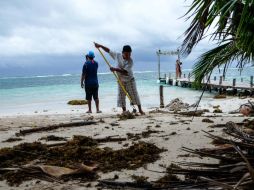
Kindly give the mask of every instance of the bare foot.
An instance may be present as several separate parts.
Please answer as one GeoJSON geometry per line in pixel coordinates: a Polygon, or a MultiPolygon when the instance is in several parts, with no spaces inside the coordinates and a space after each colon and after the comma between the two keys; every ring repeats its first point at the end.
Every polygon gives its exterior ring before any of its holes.
{"type": "Polygon", "coordinates": [[[145,112],[141,111],[138,112],[142,115],[145,115],[145,112]]]}

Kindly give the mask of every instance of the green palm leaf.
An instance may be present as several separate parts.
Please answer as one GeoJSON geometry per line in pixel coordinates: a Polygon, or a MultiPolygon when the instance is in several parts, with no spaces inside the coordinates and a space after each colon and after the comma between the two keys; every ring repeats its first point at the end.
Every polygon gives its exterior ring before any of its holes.
{"type": "Polygon", "coordinates": [[[190,15],[187,19],[192,18],[192,22],[185,32],[185,38],[182,44],[181,53],[185,56],[189,55],[194,47],[203,37],[206,32],[210,27],[215,26],[215,30],[211,35],[211,39],[217,41],[218,45],[219,46],[201,55],[194,66],[193,73],[195,76],[197,82],[201,82],[202,78],[206,75],[212,72],[214,68],[223,65],[225,69],[233,60],[238,62],[237,66],[242,67],[251,60],[253,59],[254,51],[254,4],[253,0],[241,0],[243,1],[235,0],[193,0],[192,5],[185,16],[190,15]]]}

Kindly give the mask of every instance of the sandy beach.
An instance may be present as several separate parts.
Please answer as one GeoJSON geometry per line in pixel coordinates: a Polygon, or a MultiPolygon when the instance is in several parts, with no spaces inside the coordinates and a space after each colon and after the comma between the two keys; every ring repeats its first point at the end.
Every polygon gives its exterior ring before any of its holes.
{"type": "MultiPolygon", "coordinates": [[[[157,172],[165,172],[167,166],[174,162],[187,161],[200,161],[206,163],[215,163],[217,160],[202,158],[195,156],[185,156],[187,153],[180,149],[183,147],[194,148],[203,148],[214,147],[211,143],[211,139],[207,138],[202,130],[209,132],[215,135],[222,135],[221,128],[212,128],[208,126],[219,124],[224,124],[229,121],[238,122],[242,122],[245,118],[239,114],[229,114],[228,112],[238,108],[240,103],[245,103],[249,98],[244,100],[237,98],[229,98],[222,100],[215,100],[209,105],[204,103],[200,109],[206,108],[211,111],[197,117],[188,117],[168,110],[167,108],[163,109],[154,108],[150,110],[146,109],[146,115],[142,116],[136,116],[134,119],[120,120],[116,113],[89,114],[82,114],[78,113],[72,114],[28,115],[18,116],[2,116],[0,119],[0,130],[1,148],[8,147],[12,147],[21,143],[27,142],[31,143],[35,141],[48,144],[57,142],[42,140],[41,138],[51,135],[59,137],[63,137],[69,140],[75,135],[79,135],[91,137],[94,139],[109,137],[109,136],[122,138],[126,138],[126,141],[116,142],[111,142],[101,143],[98,147],[103,148],[108,147],[117,150],[130,147],[135,142],[142,141],[154,144],[158,147],[167,150],[159,154],[160,158],[153,163],[145,164],[144,166],[134,170],[128,170],[124,169],[105,173],[98,171],[99,179],[112,179],[116,174],[119,178],[115,181],[133,181],[132,176],[146,176],[148,181],[155,181],[165,174],[157,172]],[[80,121],[95,121],[95,124],[84,126],[77,126],[65,128],[60,128],[53,130],[28,134],[23,136],[19,136],[20,140],[12,142],[5,142],[6,140],[17,137],[15,134],[21,130],[47,126],[55,124],[78,122],[80,121]],[[147,136],[141,136],[137,139],[129,138],[128,134],[141,134],[150,131],[147,136]],[[212,113],[214,105],[219,105],[224,113],[212,113]],[[210,123],[204,121],[205,117],[212,121],[210,123]],[[235,102],[235,104],[229,103],[227,102],[235,102]],[[227,108],[225,105],[229,105],[227,108]]],[[[77,181],[70,181],[58,183],[56,182],[47,182],[42,180],[35,179],[24,182],[17,187],[11,187],[4,181],[0,181],[0,189],[83,189],[89,184],[90,189],[97,189],[96,185],[97,181],[84,183],[77,181]]]]}

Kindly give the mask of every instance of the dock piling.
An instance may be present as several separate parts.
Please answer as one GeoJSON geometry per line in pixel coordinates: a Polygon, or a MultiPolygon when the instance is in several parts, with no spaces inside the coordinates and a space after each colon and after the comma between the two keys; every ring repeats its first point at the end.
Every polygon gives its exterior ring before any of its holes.
{"type": "Polygon", "coordinates": [[[220,75],[219,84],[220,86],[222,83],[222,81],[223,77],[221,76],[220,75]]]}
{"type": "Polygon", "coordinates": [[[160,108],[164,108],[164,102],[163,89],[163,85],[160,85],[159,92],[160,90],[160,108]]]}
{"type": "Polygon", "coordinates": [[[236,83],[236,79],[233,79],[233,85],[231,86],[235,87],[236,83]]]}

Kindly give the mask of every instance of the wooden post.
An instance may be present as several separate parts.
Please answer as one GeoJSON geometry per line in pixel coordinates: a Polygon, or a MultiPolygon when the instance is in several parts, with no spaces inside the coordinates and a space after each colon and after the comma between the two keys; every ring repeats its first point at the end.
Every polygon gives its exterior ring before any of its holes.
{"type": "Polygon", "coordinates": [[[235,88],[236,83],[236,79],[233,79],[233,85],[235,88]]]}
{"type": "Polygon", "coordinates": [[[158,56],[158,78],[160,81],[160,55],[161,51],[160,48],[157,54],[158,56]]]}
{"type": "Polygon", "coordinates": [[[253,87],[253,76],[250,76],[250,86],[253,87]]]}
{"type": "Polygon", "coordinates": [[[214,81],[216,81],[216,76],[214,76],[214,81]]]}
{"type": "Polygon", "coordinates": [[[223,77],[221,76],[220,75],[219,85],[223,84],[222,83],[222,81],[223,77]]]}
{"type": "Polygon", "coordinates": [[[190,72],[188,75],[188,81],[190,81],[190,72]]]}
{"type": "Polygon", "coordinates": [[[160,89],[159,87],[160,93],[160,108],[164,108],[164,102],[163,89],[163,85],[160,85],[160,89]]]}
{"type": "Polygon", "coordinates": [[[184,74],[184,78],[186,78],[186,74],[184,74]]]}

